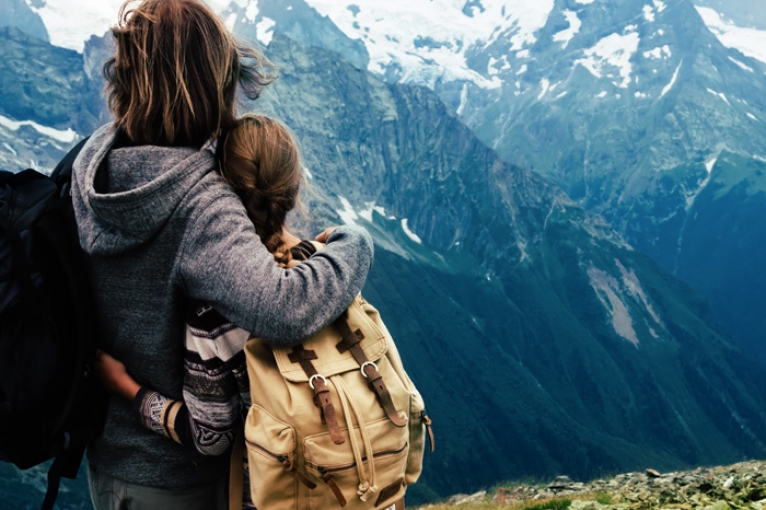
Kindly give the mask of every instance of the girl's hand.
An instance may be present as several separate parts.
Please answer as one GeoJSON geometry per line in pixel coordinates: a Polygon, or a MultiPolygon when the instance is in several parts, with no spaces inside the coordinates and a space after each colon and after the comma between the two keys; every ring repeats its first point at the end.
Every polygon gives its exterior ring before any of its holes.
{"type": "Polygon", "coordinates": [[[99,349],[97,353],[95,365],[95,371],[107,391],[120,395],[127,399],[132,401],[134,399],[141,387],[127,372],[124,364],[99,349]]]}
{"type": "Polygon", "coordinates": [[[301,242],[301,239],[290,232],[283,230],[282,236],[282,240],[286,248],[290,249],[297,245],[301,242]]]}

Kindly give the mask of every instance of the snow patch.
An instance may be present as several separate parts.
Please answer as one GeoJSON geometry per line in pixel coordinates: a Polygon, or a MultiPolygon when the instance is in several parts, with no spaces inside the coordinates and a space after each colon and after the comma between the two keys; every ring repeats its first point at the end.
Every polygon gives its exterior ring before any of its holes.
{"type": "Polygon", "coordinates": [[[613,81],[614,85],[623,88],[627,88],[631,81],[632,65],[629,60],[637,50],[640,42],[640,35],[636,32],[629,32],[624,34],[612,34],[602,39],[593,47],[585,50],[585,58],[576,60],[575,65],[580,64],[598,78],[604,76],[621,79],[613,81]],[[618,77],[606,71],[606,67],[616,67],[618,71],[618,77]]]}
{"type": "Polygon", "coordinates": [[[373,208],[375,212],[379,213],[380,215],[389,220],[396,220],[396,216],[388,216],[386,213],[384,208],[379,206],[374,206],[373,208]]]}
{"type": "Polygon", "coordinates": [[[646,93],[640,92],[641,91],[636,91],[633,96],[640,99],[649,97],[650,96],[646,93]]]}
{"type": "Polygon", "coordinates": [[[456,111],[457,116],[462,115],[467,102],[467,89],[468,85],[469,84],[465,83],[462,88],[460,98],[460,103],[456,111]]]}
{"type": "Polygon", "coordinates": [[[309,168],[302,164],[301,165],[301,172],[307,179],[312,180],[314,178],[312,173],[309,169],[309,168]]]}
{"type": "Polygon", "coordinates": [[[568,28],[553,35],[553,41],[558,42],[563,42],[562,49],[565,49],[571,40],[580,30],[582,23],[575,11],[565,10],[563,14],[569,24],[568,28]]]}
{"type": "Polygon", "coordinates": [[[353,208],[348,200],[344,196],[339,196],[339,199],[343,208],[342,210],[336,210],[336,212],[342,220],[344,224],[357,225],[357,221],[359,216],[353,208]]]}
{"type": "Polygon", "coordinates": [[[718,154],[716,154],[712,159],[705,163],[705,165],[708,175],[710,175],[716,163],[718,158],[718,154]]]}
{"type": "Polygon", "coordinates": [[[265,17],[256,25],[256,36],[258,40],[262,43],[267,46],[271,42],[274,32],[274,27],[276,23],[275,20],[265,17]]]}
{"type": "Polygon", "coordinates": [[[729,56],[728,58],[734,63],[738,66],[744,70],[754,73],[754,70],[750,67],[743,63],[729,56]]]}
{"type": "Polygon", "coordinates": [[[422,240],[413,232],[408,228],[408,221],[406,218],[401,220],[401,225],[403,230],[408,237],[413,241],[419,244],[422,244],[422,240]]]}
{"type": "Polygon", "coordinates": [[[523,64],[521,68],[516,73],[516,75],[519,75],[524,73],[527,72],[528,68],[527,64],[523,64]]]}
{"type": "Polygon", "coordinates": [[[594,0],[575,0],[575,3],[581,4],[585,5],[590,4],[594,2],[594,0]]]}
{"type": "Polygon", "coordinates": [[[594,97],[598,98],[604,98],[607,94],[607,92],[605,91],[603,91],[601,92],[594,97]]]}
{"type": "Polygon", "coordinates": [[[549,89],[550,85],[549,79],[543,78],[540,83],[542,89],[540,93],[537,97],[538,101],[542,99],[549,89]]]}
{"type": "Polygon", "coordinates": [[[645,51],[643,53],[644,58],[650,58],[655,59],[664,58],[668,58],[672,56],[672,51],[668,45],[664,45],[661,47],[656,47],[651,50],[645,51]]]}
{"type": "Polygon", "coordinates": [[[78,137],[77,133],[70,128],[66,130],[61,130],[41,125],[33,121],[15,121],[0,114],[0,125],[12,131],[16,131],[23,126],[27,126],[31,127],[39,133],[50,138],[65,144],[73,143],[78,137]]]}
{"type": "Polygon", "coordinates": [[[375,202],[367,202],[366,205],[367,208],[358,212],[358,215],[372,224],[373,218],[373,212],[375,209],[375,202]]]}
{"type": "Polygon", "coordinates": [[[746,115],[753,120],[756,121],[758,120],[752,113],[748,112],[747,111],[746,115]]]}
{"type": "Polygon", "coordinates": [[[254,23],[259,13],[258,2],[250,2],[247,7],[245,11],[245,16],[247,20],[254,23]]]}
{"type": "Polygon", "coordinates": [[[665,95],[671,90],[677,79],[683,62],[681,62],[676,69],[671,80],[663,89],[661,93],[660,98],[661,98],[665,95]]]}
{"type": "Polygon", "coordinates": [[[712,94],[717,96],[727,103],[727,104],[731,104],[730,103],[725,94],[717,92],[709,88],[707,88],[707,91],[712,94]]]}
{"type": "Polygon", "coordinates": [[[653,4],[657,11],[659,13],[663,12],[666,8],[667,7],[665,3],[663,1],[659,0],[653,0],[653,4]]]}
{"type": "Polygon", "coordinates": [[[712,176],[712,171],[720,154],[720,150],[709,160],[705,164],[707,174],[703,180],[696,189],[688,190],[685,193],[685,211],[690,211],[700,193],[704,190],[711,180],[712,176]]]}
{"type": "Polygon", "coordinates": [[[17,152],[7,143],[3,143],[3,147],[9,152],[13,154],[14,156],[18,156],[17,152]]]}
{"type": "Polygon", "coordinates": [[[654,9],[652,6],[648,5],[644,5],[643,8],[643,15],[647,22],[654,22],[655,18],[654,9]]]}
{"type": "Polygon", "coordinates": [[[736,49],[747,56],[766,62],[766,31],[749,28],[739,27],[729,21],[723,20],[719,14],[713,9],[705,7],[695,7],[707,26],[725,46],[736,49]]]}

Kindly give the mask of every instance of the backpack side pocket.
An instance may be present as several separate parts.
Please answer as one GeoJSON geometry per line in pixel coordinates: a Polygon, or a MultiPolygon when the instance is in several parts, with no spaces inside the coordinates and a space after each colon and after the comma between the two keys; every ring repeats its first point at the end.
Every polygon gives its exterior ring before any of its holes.
{"type": "Polygon", "coordinates": [[[252,405],[248,413],[245,425],[245,439],[250,477],[250,487],[252,500],[257,508],[267,508],[271,510],[295,510],[297,506],[297,488],[298,478],[295,473],[296,436],[293,428],[273,417],[258,405],[252,405]]]}
{"type": "Polygon", "coordinates": [[[430,441],[430,452],[434,449],[433,438],[430,428],[431,421],[426,414],[424,402],[418,391],[411,394],[409,424],[409,452],[404,481],[406,485],[412,485],[418,480],[423,468],[423,459],[426,447],[426,440],[430,441]]]}

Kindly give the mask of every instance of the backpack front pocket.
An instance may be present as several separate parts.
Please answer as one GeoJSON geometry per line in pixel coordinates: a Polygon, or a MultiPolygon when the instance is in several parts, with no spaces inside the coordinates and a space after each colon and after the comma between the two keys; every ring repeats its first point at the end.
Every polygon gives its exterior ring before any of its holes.
{"type": "Polygon", "coordinates": [[[394,427],[388,419],[384,419],[368,424],[366,429],[372,449],[372,457],[371,461],[364,445],[365,441],[358,427],[353,430],[356,441],[352,441],[347,428],[341,431],[346,439],[344,444],[338,445],[325,433],[307,437],[303,442],[306,471],[317,485],[315,489],[309,491],[309,509],[314,510],[323,510],[344,507],[344,510],[382,508],[404,495],[404,477],[407,464],[408,436],[407,428],[394,427]],[[352,449],[354,443],[358,444],[361,467],[352,449]]]}
{"type": "Polygon", "coordinates": [[[246,418],[245,437],[250,475],[250,484],[252,500],[257,508],[267,508],[271,510],[295,510],[297,503],[297,484],[299,480],[294,467],[296,445],[295,432],[293,428],[271,416],[261,407],[252,405],[246,418]]]}

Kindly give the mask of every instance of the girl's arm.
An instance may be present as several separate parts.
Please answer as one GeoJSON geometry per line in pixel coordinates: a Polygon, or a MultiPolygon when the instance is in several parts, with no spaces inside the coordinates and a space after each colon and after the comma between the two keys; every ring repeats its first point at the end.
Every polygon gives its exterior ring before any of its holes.
{"type": "Polygon", "coordinates": [[[149,388],[140,386],[127,372],[123,364],[106,353],[99,352],[96,367],[97,373],[108,390],[132,401],[134,410],[140,414],[143,425],[148,429],[165,436],[182,445],[193,448],[205,455],[219,455],[225,453],[233,442],[235,432],[242,422],[243,405],[250,402],[243,347],[249,337],[249,333],[233,326],[208,306],[199,305],[193,314],[200,314],[187,325],[183,400],[173,400],[149,388]]]}

